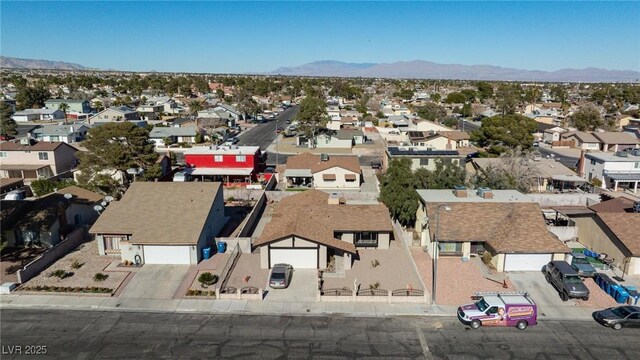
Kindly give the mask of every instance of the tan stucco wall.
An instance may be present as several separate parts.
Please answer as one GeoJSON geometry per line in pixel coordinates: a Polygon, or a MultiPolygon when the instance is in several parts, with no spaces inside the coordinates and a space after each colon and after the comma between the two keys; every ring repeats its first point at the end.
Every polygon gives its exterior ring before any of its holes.
{"type": "Polygon", "coordinates": [[[629,258],[629,261],[627,267],[627,273],[630,275],[636,275],[640,274],[640,257],[631,257],[633,258],[629,258]]]}
{"type": "Polygon", "coordinates": [[[259,248],[260,256],[260,263],[261,269],[267,269],[269,268],[268,259],[268,251],[269,251],[267,246],[263,246],[259,248]]]}
{"type": "Polygon", "coordinates": [[[140,261],[144,262],[144,259],[142,245],[132,245],[130,242],[120,241],[121,258],[123,261],[127,260],[135,263],[135,259],[136,255],[140,255],[140,261]]]}
{"type": "Polygon", "coordinates": [[[497,254],[492,257],[492,258],[491,262],[498,272],[503,272],[504,270],[505,254],[497,254]]]}
{"type": "Polygon", "coordinates": [[[313,183],[315,188],[322,189],[359,189],[361,178],[360,173],[355,173],[351,171],[338,167],[334,167],[329,169],[313,174],[313,183]],[[323,180],[323,174],[333,174],[337,177],[335,181],[327,181],[323,180]],[[348,182],[344,179],[346,174],[351,174],[356,175],[356,180],[352,182],[348,182]]]}
{"type": "Polygon", "coordinates": [[[565,258],[567,254],[563,253],[554,253],[552,257],[552,260],[555,261],[561,261],[565,260],[565,258]]]}
{"type": "Polygon", "coordinates": [[[612,241],[592,217],[576,217],[571,219],[574,220],[578,229],[578,241],[597,253],[606,253],[609,258],[615,258],[613,264],[621,268],[625,256],[619,248],[612,241]]]}
{"type": "Polygon", "coordinates": [[[470,256],[471,247],[471,243],[469,242],[463,242],[462,245],[462,257],[464,257],[469,258],[470,256]]]}
{"type": "Polygon", "coordinates": [[[389,249],[390,241],[390,234],[386,233],[379,233],[378,238],[378,249],[389,249]]]}
{"type": "MultiPolygon", "coordinates": [[[[319,269],[326,269],[327,267],[327,247],[325,246],[320,246],[319,251],[319,269]]],[[[297,242],[296,240],[296,246],[297,244],[298,240],[297,242]]]]}

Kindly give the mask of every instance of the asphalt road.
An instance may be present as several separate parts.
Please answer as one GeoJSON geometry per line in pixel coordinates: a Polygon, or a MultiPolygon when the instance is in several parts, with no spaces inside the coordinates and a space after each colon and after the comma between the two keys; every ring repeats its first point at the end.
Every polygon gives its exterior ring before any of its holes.
{"type": "Polygon", "coordinates": [[[264,316],[230,315],[168,314],[120,312],[26,310],[1,310],[1,325],[2,359],[40,358],[81,359],[93,358],[134,359],[178,358],[182,359],[219,358],[264,359],[289,358],[333,358],[446,359],[484,359],[488,358],[511,359],[637,359],[640,353],[639,330],[630,328],[616,331],[603,327],[592,321],[546,321],[522,331],[512,328],[484,328],[472,330],[459,323],[456,318],[430,317],[362,318],[335,316],[264,316]],[[34,346],[46,346],[47,356],[26,356],[24,352],[34,346]],[[21,347],[23,355],[9,354],[21,347]]]}
{"type": "Polygon", "coordinates": [[[248,131],[240,137],[238,145],[249,146],[259,146],[263,152],[276,139],[276,129],[279,127],[286,128],[287,124],[286,123],[287,120],[293,121],[293,119],[299,111],[299,106],[294,106],[287,109],[276,117],[276,119],[259,125],[248,131]]]}
{"type": "Polygon", "coordinates": [[[553,155],[553,156],[556,160],[570,169],[574,169],[576,166],[579,159],[576,157],[568,157],[544,147],[538,147],[536,150],[545,156],[549,155],[553,155]]]}

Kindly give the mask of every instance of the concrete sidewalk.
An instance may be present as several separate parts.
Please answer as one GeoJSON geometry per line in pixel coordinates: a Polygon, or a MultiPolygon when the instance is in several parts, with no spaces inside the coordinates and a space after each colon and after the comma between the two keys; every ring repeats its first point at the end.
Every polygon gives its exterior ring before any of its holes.
{"type": "MultiPolygon", "coordinates": [[[[258,301],[220,299],[216,300],[204,299],[146,299],[59,295],[32,295],[11,294],[0,296],[0,309],[9,309],[34,308],[41,309],[91,310],[110,311],[196,313],[258,314],[263,315],[333,315],[366,317],[387,316],[456,316],[457,306],[417,304],[398,304],[354,302],[294,302],[258,301]]],[[[566,308],[561,312],[556,312],[551,316],[546,316],[543,308],[539,310],[539,320],[590,320],[593,309],[581,308],[566,308]]]]}

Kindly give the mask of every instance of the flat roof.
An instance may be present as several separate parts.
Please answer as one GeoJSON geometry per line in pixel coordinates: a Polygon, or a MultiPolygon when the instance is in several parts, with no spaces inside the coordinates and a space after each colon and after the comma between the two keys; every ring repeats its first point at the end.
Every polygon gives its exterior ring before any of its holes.
{"type": "Polygon", "coordinates": [[[253,172],[254,168],[196,168],[191,171],[190,175],[244,175],[249,176],[253,172]]]}
{"type": "Polygon", "coordinates": [[[261,149],[259,146],[237,146],[200,146],[191,148],[184,153],[186,155],[252,155],[261,149]]]}
{"type": "Polygon", "coordinates": [[[450,202],[454,203],[459,202],[463,203],[464,202],[536,202],[526,195],[516,190],[492,190],[493,198],[489,199],[485,199],[478,196],[475,189],[467,189],[467,197],[457,197],[451,189],[419,189],[417,192],[424,202],[450,202]]]}
{"type": "Polygon", "coordinates": [[[640,161],[640,156],[633,155],[633,154],[627,151],[627,156],[622,157],[617,155],[614,153],[609,153],[599,152],[597,153],[586,153],[584,157],[591,159],[591,158],[610,162],[636,162],[640,161]]]}

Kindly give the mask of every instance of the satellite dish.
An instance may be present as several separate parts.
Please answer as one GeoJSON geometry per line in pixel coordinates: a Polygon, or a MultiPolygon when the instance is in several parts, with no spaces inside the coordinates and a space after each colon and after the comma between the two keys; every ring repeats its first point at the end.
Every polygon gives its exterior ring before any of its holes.
{"type": "Polygon", "coordinates": [[[99,212],[103,210],[103,207],[100,205],[96,205],[95,207],[94,205],[94,210],[98,212],[99,212]]]}
{"type": "Polygon", "coordinates": [[[138,169],[134,168],[130,168],[125,171],[130,175],[137,175],[138,173],[138,169]]]}
{"type": "Polygon", "coordinates": [[[70,200],[73,196],[72,194],[66,193],[65,192],[64,197],[65,199],[70,200]]]}
{"type": "Polygon", "coordinates": [[[106,207],[107,206],[107,202],[106,201],[102,201],[100,205],[103,207],[106,207]]]}
{"type": "Polygon", "coordinates": [[[114,201],[114,198],[111,196],[106,196],[104,199],[105,201],[110,202],[114,201]]]}

